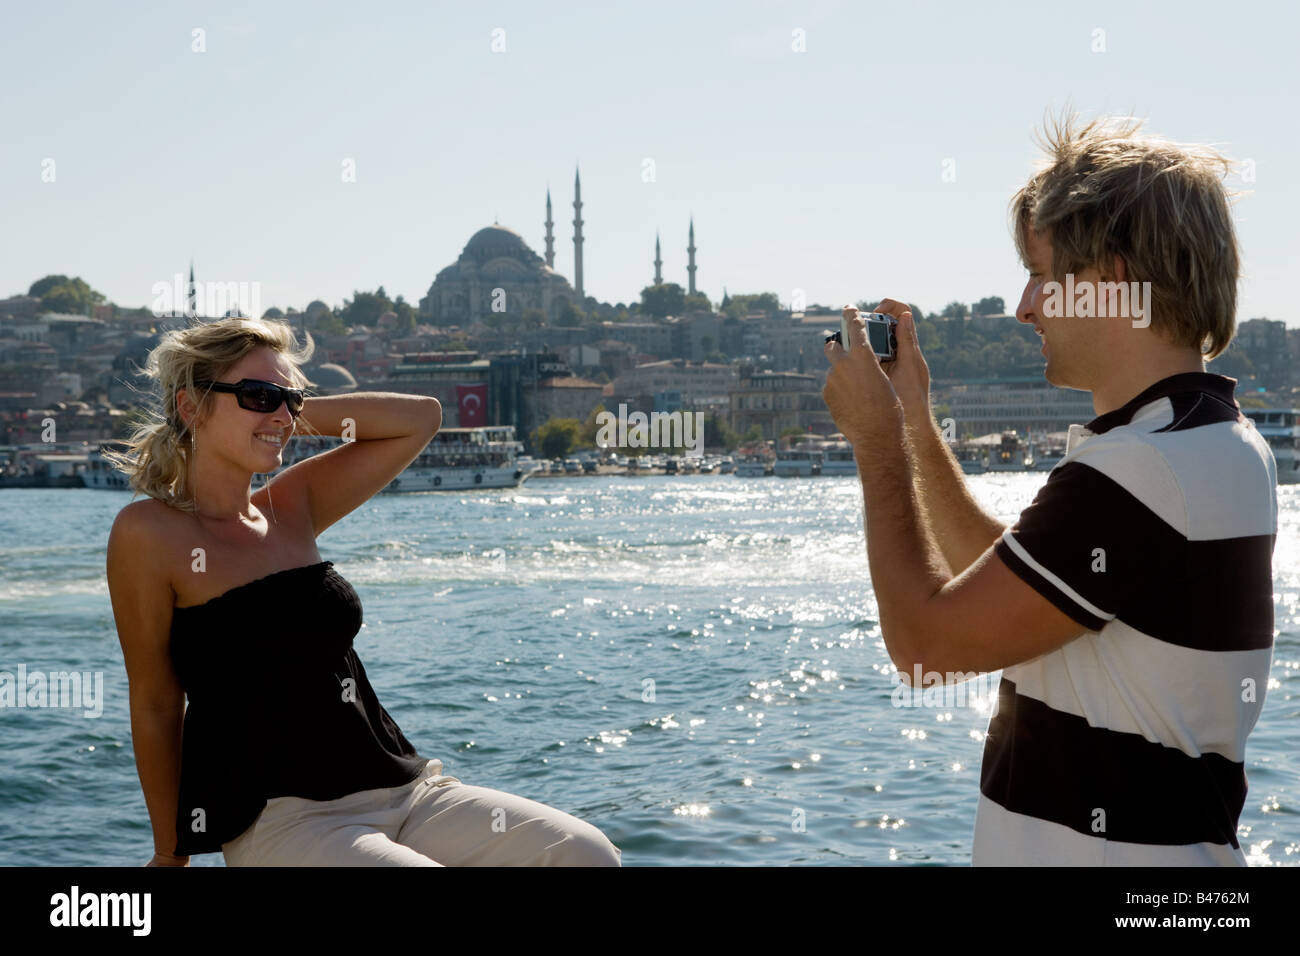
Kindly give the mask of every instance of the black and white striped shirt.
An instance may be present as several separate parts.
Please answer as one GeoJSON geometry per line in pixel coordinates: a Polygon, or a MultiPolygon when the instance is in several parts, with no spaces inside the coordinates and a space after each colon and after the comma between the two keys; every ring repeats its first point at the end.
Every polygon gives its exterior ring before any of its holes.
{"type": "Polygon", "coordinates": [[[1195,371],[1163,378],[1122,407],[1072,429],[1066,453],[1032,503],[994,546],[999,558],[1040,593],[1089,631],[1057,650],[1004,670],[984,746],[972,865],[1246,865],[1235,833],[1246,795],[1245,744],[1263,706],[1273,647],[1272,553],[1277,531],[1276,465],[1270,449],[1234,401],[1235,379],[1195,371]]]}

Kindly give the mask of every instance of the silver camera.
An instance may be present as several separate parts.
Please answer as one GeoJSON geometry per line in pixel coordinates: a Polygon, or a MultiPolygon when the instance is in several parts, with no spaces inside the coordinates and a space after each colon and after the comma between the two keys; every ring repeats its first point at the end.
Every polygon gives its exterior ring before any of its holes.
{"type": "MultiPolygon", "coordinates": [[[[897,320],[891,316],[880,313],[858,313],[865,320],[868,343],[881,362],[897,359],[897,343],[896,336],[897,320]]],[[[841,331],[826,336],[826,341],[836,341],[847,351],[850,347],[849,318],[841,317],[841,331]]]]}

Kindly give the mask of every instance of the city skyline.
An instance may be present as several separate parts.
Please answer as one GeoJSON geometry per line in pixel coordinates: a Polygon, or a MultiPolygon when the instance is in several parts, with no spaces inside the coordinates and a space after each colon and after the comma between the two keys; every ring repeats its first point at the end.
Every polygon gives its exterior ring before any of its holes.
{"type": "MultiPolygon", "coordinates": [[[[378,286],[415,304],[476,231],[497,220],[540,252],[546,242],[539,198],[582,166],[582,270],[568,235],[555,245],[554,269],[600,301],[631,303],[652,280],[651,236],[661,239],[664,280],[689,288],[688,251],[679,225],[701,219],[697,288],[717,304],[723,294],[770,292],[830,306],[888,294],[931,311],[995,294],[1013,308],[1024,282],[1006,219],[1008,200],[1035,167],[1034,129],[1068,103],[1084,115],[1134,113],[1148,118],[1147,130],[1181,141],[1211,143],[1244,165],[1229,187],[1245,192],[1234,211],[1244,257],[1237,320],[1266,316],[1299,326],[1288,289],[1300,257],[1290,230],[1300,211],[1300,185],[1285,173],[1300,136],[1282,117],[1300,85],[1287,63],[1293,13],[1226,23],[1209,4],[1098,5],[1083,13],[1022,6],[991,11],[943,10],[951,29],[930,31],[933,11],[893,8],[868,13],[839,3],[667,6],[653,14],[580,4],[545,10],[508,2],[486,13],[402,4],[380,25],[358,7],[326,3],[312,19],[242,3],[225,7],[146,5],[133,17],[74,2],[57,18],[40,9],[13,10],[0,75],[13,94],[0,102],[7,138],[0,150],[0,208],[8,226],[0,259],[0,296],[20,294],[44,274],[77,275],[123,307],[148,305],[150,288],[192,257],[207,280],[260,282],[263,307],[302,308],[315,298],[333,305],[378,286]],[[1251,75],[1235,80],[1203,67],[1232,51],[1250,51],[1251,75]],[[45,51],[63,53],[52,70],[45,51]]],[[[572,197],[556,195],[564,224],[572,197]]]]}

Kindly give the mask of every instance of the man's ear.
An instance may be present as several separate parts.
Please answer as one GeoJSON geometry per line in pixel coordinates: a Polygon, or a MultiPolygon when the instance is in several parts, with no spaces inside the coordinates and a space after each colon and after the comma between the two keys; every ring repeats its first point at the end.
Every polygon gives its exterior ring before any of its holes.
{"type": "Polygon", "coordinates": [[[1126,264],[1120,255],[1113,255],[1109,275],[1103,275],[1103,279],[1107,281],[1122,282],[1127,281],[1127,275],[1126,264]]]}

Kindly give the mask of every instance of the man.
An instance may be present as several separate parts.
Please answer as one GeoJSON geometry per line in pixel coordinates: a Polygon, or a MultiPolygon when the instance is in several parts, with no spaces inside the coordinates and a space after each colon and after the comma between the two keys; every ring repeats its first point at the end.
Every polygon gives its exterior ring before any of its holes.
{"type": "Polygon", "coordinates": [[[1096,419],[1072,428],[1067,452],[1016,524],[1007,529],[977,506],[930,413],[928,375],[911,314],[901,302],[886,299],[876,309],[898,318],[898,358],[882,365],[866,345],[865,324],[850,307],[850,348],[828,341],[829,371],[824,396],[837,424],[853,446],[863,487],[868,558],[885,643],[898,670],[948,673],[1003,670],[985,744],[972,857],[973,865],[1246,865],[1235,833],[1246,793],[1245,744],[1263,705],[1273,646],[1272,553],[1277,529],[1276,468],[1271,452],[1234,401],[1235,380],[1205,372],[1204,361],[1224,351],[1234,335],[1238,252],[1222,176],[1229,164],[1214,152],[1137,136],[1138,124],[1095,121],[1079,128],[1069,119],[1047,131],[1048,165],[1023,187],[1011,203],[1017,248],[1030,274],[1015,316],[1042,336],[1048,382],[1092,392],[1096,419]]]}

